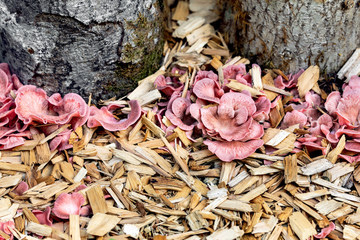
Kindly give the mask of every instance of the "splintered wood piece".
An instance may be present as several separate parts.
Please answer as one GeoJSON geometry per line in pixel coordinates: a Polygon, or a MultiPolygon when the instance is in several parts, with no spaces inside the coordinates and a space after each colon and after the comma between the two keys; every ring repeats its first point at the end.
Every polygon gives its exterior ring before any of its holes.
{"type": "Polygon", "coordinates": [[[11,150],[16,151],[25,151],[34,150],[35,148],[38,144],[40,140],[25,140],[24,144],[16,147],[11,150]]]}
{"type": "Polygon", "coordinates": [[[322,216],[315,211],[311,208],[301,201],[300,201],[297,199],[296,198],[293,202],[300,208],[310,215],[311,216],[318,220],[322,220],[322,216]]]}
{"type": "Polygon", "coordinates": [[[285,157],[284,162],[284,172],[285,182],[286,184],[297,181],[297,174],[298,170],[297,163],[297,158],[295,154],[288,156],[285,157]]]}
{"type": "Polygon", "coordinates": [[[50,140],[54,138],[59,134],[65,130],[70,126],[72,125],[70,124],[66,124],[62,126],[44,138],[40,140],[38,144],[40,145],[45,143],[50,140]]]}
{"type": "Polygon", "coordinates": [[[168,141],[163,135],[160,135],[161,140],[163,141],[165,145],[173,156],[176,162],[187,175],[190,175],[188,166],[185,161],[182,160],[179,155],[168,141]]]}
{"type": "Polygon", "coordinates": [[[326,189],[325,188],[323,189],[317,190],[304,193],[297,193],[296,192],[295,197],[303,201],[308,200],[310,199],[319,197],[330,194],[330,192],[326,189]]]}
{"type": "Polygon", "coordinates": [[[345,225],[343,229],[343,237],[345,240],[349,240],[360,239],[358,238],[360,234],[360,228],[357,227],[353,225],[345,225]]]}
{"type": "Polygon", "coordinates": [[[193,235],[202,234],[208,232],[208,230],[199,230],[195,231],[190,231],[183,233],[175,234],[167,236],[166,235],[166,240],[177,240],[184,239],[188,237],[193,235]]]}
{"type": "Polygon", "coordinates": [[[203,196],[207,196],[206,195],[209,190],[206,185],[206,184],[201,181],[198,179],[191,176],[188,176],[184,174],[181,172],[177,171],[176,174],[179,178],[180,178],[191,188],[197,192],[201,193],[203,196]]]}
{"type": "Polygon", "coordinates": [[[329,191],[330,193],[333,197],[337,197],[351,201],[358,202],[360,202],[360,197],[345,193],[341,193],[334,190],[331,190],[329,191]]]}
{"type": "Polygon", "coordinates": [[[96,185],[87,190],[86,193],[93,212],[94,214],[97,213],[105,213],[108,211],[107,206],[102,189],[100,185],[96,185]]]}
{"type": "Polygon", "coordinates": [[[352,190],[345,188],[341,187],[335,184],[320,178],[315,178],[317,179],[313,179],[312,182],[321,186],[332,189],[342,192],[349,192],[352,190]]]}
{"type": "Polygon", "coordinates": [[[231,240],[235,239],[240,238],[244,235],[244,231],[239,228],[239,226],[234,226],[230,228],[220,229],[214,232],[210,235],[206,237],[206,240],[220,240],[218,239],[225,240],[231,240]]]}
{"type": "Polygon", "coordinates": [[[275,147],[279,144],[292,133],[284,130],[276,129],[268,128],[270,129],[267,129],[263,138],[265,145],[266,145],[270,146],[275,147]],[[271,136],[274,134],[269,134],[269,131],[277,132],[275,136],[271,136]],[[267,140],[267,138],[266,140],[268,133],[271,137],[271,139],[267,140]]]}
{"type": "Polygon", "coordinates": [[[188,2],[184,1],[179,1],[176,8],[175,7],[175,11],[172,17],[172,20],[186,20],[189,14],[189,7],[188,2]]]}
{"type": "Polygon", "coordinates": [[[315,205],[315,209],[321,214],[323,215],[327,215],[332,212],[343,206],[343,204],[334,200],[328,200],[330,201],[325,200],[320,202],[315,205]]]}
{"type": "Polygon", "coordinates": [[[187,147],[191,144],[191,142],[187,137],[185,132],[178,127],[174,129],[174,133],[175,131],[178,135],[178,136],[184,145],[187,147]]]}
{"type": "Polygon", "coordinates": [[[68,185],[68,183],[64,182],[54,182],[56,183],[49,185],[51,186],[47,186],[48,188],[43,192],[37,195],[37,197],[45,199],[48,199],[55,195],[57,193],[65,189],[68,185]]]}
{"type": "Polygon", "coordinates": [[[81,240],[80,225],[79,219],[79,215],[70,215],[69,218],[69,228],[70,228],[69,232],[72,240],[81,240]]]}
{"type": "Polygon", "coordinates": [[[350,166],[352,165],[349,163],[347,164],[343,162],[339,163],[336,163],[334,167],[326,171],[323,175],[324,176],[328,177],[331,182],[332,182],[341,177],[342,176],[343,176],[354,171],[354,166],[350,166]]]}
{"type": "Polygon", "coordinates": [[[223,182],[225,183],[223,184],[228,184],[229,181],[231,176],[232,175],[235,168],[236,164],[235,162],[223,162],[221,166],[221,173],[219,181],[220,183],[223,182]]]}
{"type": "Polygon", "coordinates": [[[76,175],[73,179],[74,184],[75,183],[78,183],[82,181],[83,179],[84,178],[85,178],[87,174],[87,170],[86,169],[82,167],[81,169],[80,167],[80,169],[76,175]]]}
{"type": "Polygon", "coordinates": [[[249,177],[249,173],[248,175],[247,171],[243,171],[239,173],[239,174],[229,181],[228,185],[229,187],[233,187],[240,183],[242,181],[246,178],[249,177]]]}
{"type": "Polygon", "coordinates": [[[158,70],[153,74],[138,82],[141,84],[133,91],[126,97],[130,100],[134,100],[144,95],[150,91],[154,89],[155,89],[154,84],[155,79],[159,76],[165,74],[165,72],[163,68],[161,68],[158,70]]]}
{"type": "Polygon", "coordinates": [[[8,176],[0,178],[0,188],[5,188],[17,185],[21,180],[22,179],[22,175],[18,174],[19,175],[9,176],[8,176]]]}
{"type": "Polygon", "coordinates": [[[346,78],[345,82],[348,83],[350,79],[351,76],[358,75],[360,74],[360,48],[357,48],[353,54],[339,71],[337,74],[337,76],[341,79],[346,78]]]}
{"type": "Polygon", "coordinates": [[[232,189],[234,192],[234,194],[240,194],[246,190],[248,188],[252,186],[257,182],[258,182],[260,178],[257,176],[253,176],[246,178],[242,181],[241,181],[234,187],[232,189]]]}
{"type": "Polygon", "coordinates": [[[29,222],[33,222],[39,224],[39,220],[36,217],[29,209],[25,207],[24,209],[23,207],[23,212],[26,218],[29,222]]]}
{"type": "Polygon", "coordinates": [[[41,236],[45,236],[47,237],[51,236],[52,230],[52,228],[46,225],[44,225],[37,223],[29,221],[26,227],[27,232],[28,231],[34,233],[41,236]]]}
{"type": "Polygon", "coordinates": [[[346,138],[344,134],[340,139],[336,147],[330,152],[328,154],[326,158],[332,163],[334,164],[337,160],[339,154],[344,150],[346,142],[346,138]]]}
{"type": "Polygon", "coordinates": [[[252,212],[253,210],[250,204],[244,202],[239,200],[226,200],[217,207],[221,209],[230,210],[242,212],[252,212]]]}
{"type": "Polygon", "coordinates": [[[248,202],[260,195],[267,191],[267,186],[266,188],[265,184],[262,184],[257,187],[253,189],[244,195],[238,200],[240,200],[244,202],[248,202]]]}
{"type": "Polygon", "coordinates": [[[297,85],[300,97],[303,98],[307,92],[311,90],[312,89],[314,85],[319,79],[320,74],[320,70],[318,66],[310,66],[309,68],[302,73],[298,79],[298,81],[297,85]]]}
{"type": "Polygon", "coordinates": [[[328,160],[324,158],[312,162],[303,167],[301,167],[302,174],[309,176],[318,173],[325,171],[333,167],[333,164],[328,160]]]}
{"type": "Polygon", "coordinates": [[[195,211],[197,212],[193,212],[186,216],[186,219],[188,224],[193,231],[198,230],[202,228],[207,228],[209,225],[208,221],[202,217],[202,215],[198,212],[200,211],[195,211]]]}
{"type": "Polygon", "coordinates": [[[304,215],[300,212],[294,212],[289,218],[290,225],[292,229],[296,234],[299,238],[301,240],[306,240],[317,233],[316,229],[313,226],[304,215]]]}
{"type": "Polygon", "coordinates": [[[31,166],[36,163],[36,159],[35,152],[34,150],[31,150],[27,151],[21,151],[21,160],[25,165],[30,166],[31,166]]]}
{"type": "Polygon", "coordinates": [[[36,140],[40,141],[38,145],[35,148],[37,159],[37,163],[41,164],[49,161],[50,159],[51,154],[49,146],[47,142],[40,144],[40,143],[44,138],[45,140],[45,136],[42,132],[41,134],[33,134],[32,136],[34,140],[36,140]]]}
{"type": "Polygon", "coordinates": [[[161,94],[159,90],[156,89],[152,90],[147,93],[146,93],[140,97],[139,97],[133,100],[137,100],[141,106],[143,106],[147,104],[151,103],[160,99],[161,98],[161,94]]]}
{"type": "Polygon", "coordinates": [[[22,164],[9,163],[1,162],[0,166],[0,170],[12,171],[21,172],[26,172],[30,171],[30,167],[26,165],[22,164]]]}
{"type": "MultiPolygon", "coordinates": [[[[263,84],[263,88],[266,90],[276,93],[278,93],[282,95],[291,97],[292,95],[291,93],[286,91],[282,89],[280,89],[274,86],[266,84],[263,84]]],[[[267,95],[269,94],[267,93],[266,93],[267,95]]]]}
{"type": "Polygon", "coordinates": [[[272,231],[275,227],[278,222],[278,219],[276,217],[272,216],[271,215],[269,219],[266,219],[260,222],[255,225],[252,232],[253,234],[260,233],[268,233],[272,231]]]}
{"type": "Polygon", "coordinates": [[[211,209],[212,212],[227,219],[231,221],[240,221],[241,219],[241,218],[232,213],[231,212],[219,209],[211,209]]]}
{"type": "Polygon", "coordinates": [[[354,212],[355,211],[350,205],[346,205],[334,211],[327,215],[328,219],[330,220],[334,220],[339,218],[350,214],[354,212]]]}
{"type": "Polygon", "coordinates": [[[93,216],[90,220],[87,227],[86,232],[89,234],[97,236],[103,236],[107,233],[111,231],[118,223],[120,219],[116,216],[106,214],[98,212],[93,215],[93,216]]]}
{"type": "Polygon", "coordinates": [[[200,27],[205,23],[206,19],[203,17],[193,17],[195,18],[188,19],[188,20],[183,22],[172,34],[173,37],[178,38],[184,38],[189,34],[200,27]]]}
{"type": "Polygon", "coordinates": [[[265,95],[265,93],[260,92],[260,91],[239,82],[235,80],[231,80],[230,78],[231,81],[226,86],[233,90],[238,91],[240,92],[244,90],[249,91],[252,97],[256,97],[258,96],[265,95]]]}
{"type": "Polygon", "coordinates": [[[201,27],[197,29],[190,34],[186,36],[188,44],[191,45],[192,45],[197,41],[200,39],[205,38],[210,39],[208,38],[214,35],[215,35],[215,30],[213,26],[209,24],[206,24],[201,27]]]}
{"type": "Polygon", "coordinates": [[[253,88],[260,91],[261,90],[263,90],[263,86],[261,76],[261,69],[258,65],[254,64],[253,63],[252,68],[250,71],[252,79],[252,84],[253,88]]]}
{"type": "Polygon", "coordinates": [[[183,211],[179,210],[171,209],[160,207],[155,205],[145,204],[145,209],[151,212],[152,212],[165,215],[185,216],[188,215],[183,211]]]}

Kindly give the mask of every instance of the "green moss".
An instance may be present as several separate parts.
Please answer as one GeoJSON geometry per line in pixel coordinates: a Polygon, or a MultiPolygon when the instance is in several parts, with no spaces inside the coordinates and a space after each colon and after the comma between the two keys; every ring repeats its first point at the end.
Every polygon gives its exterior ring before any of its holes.
{"type": "Polygon", "coordinates": [[[160,17],[153,21],[149,21],[142,15],[140,13],[136,21],[126,21],[126,28],[128,31],[132,31],[132,44],[126,43],[121,50],[121,61],[118,62],[117,69],[115,73],[116,79],[107,82],[104,87],[109,91],[119,94],[126,94],[136,87],[138,81],[154,73],[159,67],[162,56],[163,44],[164,43],[162,39],[158,39],[157,44],[154,44],[155,39],[162,35],[162,33],[159,34],[155,33],[154,29],[160,29],[158,24],[162,24],[162,18],[160,17]]]}

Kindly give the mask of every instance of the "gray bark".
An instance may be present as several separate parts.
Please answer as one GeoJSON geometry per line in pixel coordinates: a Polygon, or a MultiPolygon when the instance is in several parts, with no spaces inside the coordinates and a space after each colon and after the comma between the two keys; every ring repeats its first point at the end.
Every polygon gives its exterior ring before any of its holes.
{"type": "Polygon", "coordinates": [[[103,99],[126,94],[137,83],[133,80],[144,76],[144,71],[154,70],[159,62],[160,57],[153,57],[153,62],[148,62],[147,56],[154,50],[159,48],[162,36],[161,23],[161,13],[156,0],[73,0],[69,1],[61,0],[0,0],[0,62],[6,62],[11,66],[11,70],[26,84],[33,84],[43,88],[50,93],[57,92],[63,93],[74,92],[86,97],[92,94],[94,100],[103,99]],[[126,75],[127,70],[131,75],[126,75]]]}
{"type": "Polygon", "coordinates": [[[233,1],[220,1],[219,5],[223,7],[224,13],[220,29],[222,29],[226,39],[243,56],[249,57],[266,66],[280,68],[289,72],[293,72],[311,65],[318,64],[323,71],[328,73],[336,71],[342,66],[360,44],[360,1],[355,0],[244,0],[237,0],[233,1]]]}

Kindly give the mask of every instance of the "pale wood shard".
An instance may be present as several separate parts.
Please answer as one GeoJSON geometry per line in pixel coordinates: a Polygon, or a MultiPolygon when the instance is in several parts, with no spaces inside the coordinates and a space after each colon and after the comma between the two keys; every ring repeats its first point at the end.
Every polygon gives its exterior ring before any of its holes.
{"type": "Polygon", "coordinates": [[[318,66],[311,66],[303,72],[298,79],[298,81],[297,85],[300,97],[304,97],[306,93],[312,89],[314,85],[319,79],[320,74],[320,70],[318,66]]]}
{"type": "Polygon", "coordinates": [[[81,240],[80,225],[79,219],[79,215],[70,215],[69,218],[69,225],[70,229],[69,232],[72,240],[81,240]]]}
{"type": "Polygon", "coordinates": [[[289,218],[290,225],[292,229],[296,234],[298,236],[300,240],[306,240],[310,237],[316,234],[317,234],[317,232],[315,228],[311,224],[305,216],[300,212],[294,212],[289,218]]]}
{"type": "MultiPolygon", "coordinates": [[[[266,84],[263,84],[263,89],[276,93],[281,94],[285,96],[287,96],[291,97],[292,95],[291,93],[282,89],[277,88],[274,86],[266,84]]],[[[267,94],[268,96],[268,93],[267,94]]]]}
{"type": "Polygon", "coordinates": [[[231,80],[226,86],[233,90],[237,91],[241,91],[240,92],[244,90],[249,91],[252,97],[256,97],[259,96],[264,95],[266,94],[259,91],[254,88],[250,87],[235,80],[231,80]]]}
{"type": "Polygon", "coordinates": [[[188,165],[181,159],[179,155],[175,150],[170,144],[165,137],[164,138],[162,134],[160,137],[162,141],[163,141],[165,145],[169,150],[173,156],[175,160],[179,165],[184,172],[188,174],[186,175],[190,175],[188,165]]]}
{"type": "Polygon", "coordinates": [[[200,27],[205,23],[206,19],[203,17],[195,17],[193,18],[188,20],[184,22],[173,32],[172,36],[178,38],[184,38],[189,34],[200,27]]]}
{"type": "Polygon", "coordinates": [[[324,158],[312,162],[303,167],[300,168],[303,174],[308,176],[323,172],[333,167],[333,164],[328,160],[324,158]]]}
{"type": "Polygon", "coordinates": [[[153,205],[147,204],[144,205],[145,209],[151,212],[152,212],[165,215],[185,216],[187,215],[184,211],[172,209],[165,208],[153,205]]]}
{"type": "Polygon", "coordinates": [[[340,202],[333,200],[328,200],[330,201],[324,200],[326,201],[322,201],[316,204],[314,208],[321,214],[323,215],[327,215],[332,212],[343,206],[344,205],[340,202]]]}
{"type": "Polygon", "coordinates": [[[241,181],[235,186],[231,189],[234,191],[234,194],[240,194],[246,190],[248,188],[252,186],[257,182],[258,182],[260,178],[257,176],[253,176],[246,178],[242,181],[241,181]]]}
{"type": "Polygon", "coordinates": [[[260,175],[264,175],[274,173],[276,173],[280,171],[279,169],[271,167],[272,166],[265,166],[265,165],[255,168],[256,167],[251,167],[247,165],[247,168],[251,170],[250,171],[251,175],[257,176],[260,175]]]}
{"type": "Polygon", "coordinates": [[[301,201],[300,201],[297,199],[296,199],[292,202],[296,205],[301,209],[303,210],[311,216],[318,220],[322,220],[323,219],[322,216],[315,211],[310,207],[301,201]]]}
{"type": "Polygon", "coordinates": [[[129,100],[133,100],[139,98],[155,88],[154,86],[154,82],[157,77],[166,73],[165,72],[161,67],[158,71],[153,74],[149,76],[142,80],[139,86],[127,96],[129,100]]]}
{"type": "Polygon", "coordinates": [[[203,228],[207,228],[209,225],[208,221],[202,217],[202,216],[199,211],[195,211],[186,216],[186,219],[188,224],[193,231],[198,230],[203,228]]]}
{"type": "Polygon", "coordinates": [[[264,183],[260,185],[247,193],[241,197],[240,196],[239,200],[244,202],[248,202],[253,199],[262,194],[268,190],[264,183]]]}
{"type": "Polygon", "coordinates": [[[228,182],[228,186],[230,187],[234,187],[235,186],[245,179],[245,178],[249,177],[249,173],[248,175],[247,171],[243,171],[241,172],[235,177],[228,182]]]}
{"type": "Polygon", "coordinates": [[[297,166],[297,158],[295,154],[285,157],[284,162],[284,171],[285,183],[287,184],[292,182],[296,182],[297,180],[298,167],[297,166]]]}
{"type": "Polygon", "coordinates": [[[8,176],[0,178],[0,188],[5,188],[17,185],[21,180],[22,179],[22,175],[18,174],[13,176],[8,176]]]}
{"type": "Polygon", "coordinates": [[[360,48],[357,48],[353,54],[339,71],[337,74],[337,76],[341,79],[346,78],[345,82],[348,83],[351,77],[351,76],[358,75],[360,74],[360,48]]]}
{"type": "Polygon", "coordinates": [[[101,186],[97,185],[96,185],[87,190],[86,192],[90,205],[94,214],[99,213],[107,213],[108,209],[107,210],[107,205],[105,201],[105,199],[101,186]]]}
{"type": "Polygon", "coordinates": [[[239,221],[241,220],[239,216],[237,216],[233,213],[232,212],[219,209],[211,209],[211,211],[217,215],[224,217],[224,218],[229,220],[232,221],[239,221]]]}
{"type": "Polygon", "coordinates": [[[38,235],[43,236],[50,237],[52,232],[52,228],[46,225],[39,224],[34,222],[28,222],[28,223],[26,227],[27,231],[29,231],[38,235]]]}
{"type": "Polygon", "coordinates": [[[254,64],[253,63],[252,69],[250,71],[252,79],[252,84],[253,88],[260,91],[261,90],[263,90],[263,86],[261,76],[261,69],[258,65],[254,64]]]}
{"type": "Polygon", "coordinates": [[[350,205],[346,205],[334,211],[327,215],[327,216],[329,219],[330,220],[334,220],[341,217],[348,215],[354,212],[355,211],[350,205]]]}
{"type": "Polygon", "coordinates": [[[296,192],[295,197],[303,201],[319,197],[324,196],[330,194],[330,193],[326,188],[314,191],[303,193],[297,193],[296,192]]]}
{"type": "Polygon", "coordinates": [[[49,161],[50,159],[51,154],[49,146],[47,142],[40,144],[40,143],[44,138],[45,140],[45,134],[41,133],[42,134],[33,134],[32,136],[34,140],[38,140],[39,142],[39,143],[35,148],[37,159],[37,163],[41,164],[49,161]]]}
{"type": "Polygon", "coordinates": [[[139,97],[134,99],[135,100],[137,100],[141,106],[143,106],[158,100],[161,99],[161,94],[159,90],[155,89],[153,90],[152,90],[139,97]]]}
{"type": "Polygon", "coordinates": [[[26,172],[30,171],[30,167],[26,165],[20,164],[6,163],[4,162],[0,164],[0,170],[4,170],[20,172],[26,172]]]}
{"type": "Polygon", "coordinates": [[[354,166],[351,166],[351,164],[342,162],[343,163],[338,163],[334,165],[334,167],[328,170],[324,173],[324,177],[325,176],[332,182],[341,177],[354,171],[354,166]]]}
{"type": "Polygon", "coordinates": [[[344,188],[337,185],[328,181],[324,180],[320,178],[315,178],[317,179],[313,179],[312,182],[321,186],[332,189],[342,192],[350,192],[350,189],[344,188]]]}
{"type": "Polygon", "coordinates": [[[346,142],[346,138],[344,134],[340,139],[336,147],[330,152],[328,154],[326,158],[332,163],[334,164],[337,160],[339,154],[344,150],[346,142]]]}
{"type": "Polygon", "coordinates": [[[220,229],[214,232],[210,235],[206,237],[206,240],[219,240],[217,239],[226,240],[231,240],[235,239],[240,238],[244,235],[244,231],[239,228],[239,226],[234,226],[230,228],[220,229]]]}
{"type": "Polygon", "coordinates": [[[117,225],[120,219],[116,216],[114,216],[97,212],[99,213],[95,213],[88,223],[88,225],[86,231],[89,234],[97,236],[103,236],[107,233],[117,225]]]}
{"type": "Polygon", "coordinates": [[[252,232],[253,234],[260,233],[268,233],[272,231],[275,227],[278,222],[278,219],[276,217],[272,216],[271,215],[269,219],[266,219],[260,222],[255,225],[252,232]]]}
{"type": "Polygon", "coordinates": [[[175,11],[173,15],[172,16],[172,20],[186,20],[189,14],[189,6],[188,2],[184,1],[179,1],[175,9],[175,11]]]}
{"type": "MultiPolygon", "coordinates": [[[[266,145],[274,147],[281,143],[283,140],[291,134],[290,132],[283,130],[276,129],[277,132],[278,130],[278,133],[268,141],[265,141],[264,139],[265,137],[264,135],[263,139],[266,145]]],[[[270,129],[267,129],[267,133],[268,131],[270,129]]]]}
{"type": "Polygon", "coordinates": [[[221,209],[230,210],[242,212],[252,212],[253,210],[250,204],[244,202],[239,200],[226,200],[217,207],[221,209]]]}
{"type": "Polygon", "coordinates": [[[330,192],[330,193],[333,197],[337,197],[345,199],[350,201],[359,202],[360,204],[360,197],[345,193],[343,193],[333,190],[328,191],[330,192]]]}
{"type": "Polygon", "coordinates": [[[200,39],[204,38],[208,38],[214,35],[215,35],[215,30],[213,26],[209,24],[206,24],[201,27],[197,29],[190,34],[186,36],[187,41],[189,45],[193,45],[194,43],[200,39]]]}
{"type": "Polygon", "coordinates": [[[345,225],[343,231],[343,238],[346,240],[350,240],[359,239],[360,233],[360,228],[359,228],[354,225],[345,225]]]}
{"type": "Polygon", "coordinates": [[[48,199],[55,195],[57,193],[61,191],[67,187],[68,185],[68,183],[64,182],[58,182],[53,184],[52,184],[48,186],[47,185],[47,189],[41,193],[37,195],[37,197],[45,199],[48,199]]]}
{"type": "Polygon", "coordinates": [[[56,130],[52,133],[47,136],[39,141],[38,144],[40,145],[45,143],[50,140],[54,138],[59,134],[65,130],[70,126],[72,125],[70,124],[66,124],[62,126],[56,130]]]}

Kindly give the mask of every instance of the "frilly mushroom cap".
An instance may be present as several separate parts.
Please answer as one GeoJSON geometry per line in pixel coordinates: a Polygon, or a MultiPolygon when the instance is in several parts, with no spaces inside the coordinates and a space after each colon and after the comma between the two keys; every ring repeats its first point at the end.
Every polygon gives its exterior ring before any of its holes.
{"type": "Polygon", "coordinates": [[[177,126],[181,129],[185,131],[189,131],[193,129],[195,120],[191,117],[189,108],[191,104],[191,102],[189,98],[184,98],[180,96],[180,93],[176,92],[174,92],[168,104],[167,109],[165,113],[165,115],[173,125],[177,126]]]}
{"type": "Polygon", "coordinates": [[[335,231],[335,224],[332,222],[330,222],[329,226],[322,229],[321,228],[321,232],[317,234],[314,235],[315,238],[323,239],[327,237],[327,235],[331,233],[334,229],[335,231]]]}
{"type": "Polygon", "coordinates": [[[58,217],[62,219],[69,219],[69,215],[73,214],[75,215],[79,215],[81,206],[85,201],[84,196],[80,193],[75,192],[71,194],[65,193],[60,194],[56,200],[54,204],[54,208],[52,210],[53,213],[58,217]]]}
{"type": "Polygon", "coordinates": [[[219,84],[216,80],[208,78],[203,78],[203,79],[196,81],[193,88],[193,93],[199,98],[210,102],[219,103],[220,98],[224,93],[219,84]]]}
{"type": "Polygon", "coordinates": [[[56,149],[58,149],[60,151],[71,148],[72,146],[73,145],[69,144],[70,134],[71,136],[72,131],[68,129],[60,133],[53,139],[51,141],[49,145],[51,151],[53,151],[56,149]]]}
{"type": "MultiPolygon", "coordinates": [[[[136,100],[132,100],[128,102],[131,108],[131,111],[126,119],[119,120],[115,119],[115,118],[112,113],[109,109],[109,107],[103,107],[99,109],[93,106],[90,109],[90,115],[88,120],[87,125],[89,128],[93,128],[98,126],[102,126],[105,129],[111,131],[115,131],[124,130],[136,122],[137,122],[141,115],[141,108],[139,104],[136,100]]],[[[114,104],[111,108],[111,110],[114,110],[114,104]]]]}
{"type": "Polygon", "coordinates": [[[51,209],[48,205],[45,210],[46,211],[37,210],[33,210],[32,212],[38,220],[40,224],[43,224],[48,226],[52,226],[52,220],[50,218],[51,209]]]}
{"type": "Polygon", "coordinates": [[[252,140],[245,142],[233,141],[227,142],[229,141],[217,141],[205,140],[203,144],[207,145],[209,150],[214,153],[217,157],[223,161],[228,162],[229,162],[236,159],[243,159],[247,157],[253,153],[260,147],[265,143],[261,140],[252,140]]]}
{"type": "Polygon", "coordinates": [[[26,85],[17,90],[17,96],[15,100],[16,106],[15,111],[19,118],[26,124],[30,124],[34,122],[45,124],[64,124],[71,123],[75,129],[85,123],[89,115],[89,107],[79,95],[72,93],[65,95],[63,100],[59,94],[55,94],[51,97],[47,97],[46,92],[41,89],[31,85],[26,85]]]}
{"type": "Polygon", "coordinates": [[[15,228],[15,224],[13,220],[11,220],[4,222],[0,222],[0,230],[9,235],[12,235],[12,231],[10,230],[13,230],[15,228]]]}
{"type": "Polygon", "coordinates": [[[296,110],[291,111],[293,112],[287,112],[284,117],[282,124],[281,123],[281,128],[284,129],[296,124],[299,124],[300,128],[301,128],[306,125],[307,121],[307,116],[301,112],[296,110]]]}
{"type": "Polygon", "coordinates": [[[166,79],[162,74],[155,79],[154,84],[157,89],[162,92],[167,96],[171,96],[175,91],[181,91],[183,87],[183,84],[176,80],[172,80],[170,77],[166,77],[166,79]]]}
{"type": "Polygon", "coordinates": [[[16,194],[20,196],[24,194],[24,192],[28,190],[29,188],[28,184],[26,182],[22,181],[18,184],[18,186],[12,191],[16,194]]]}

